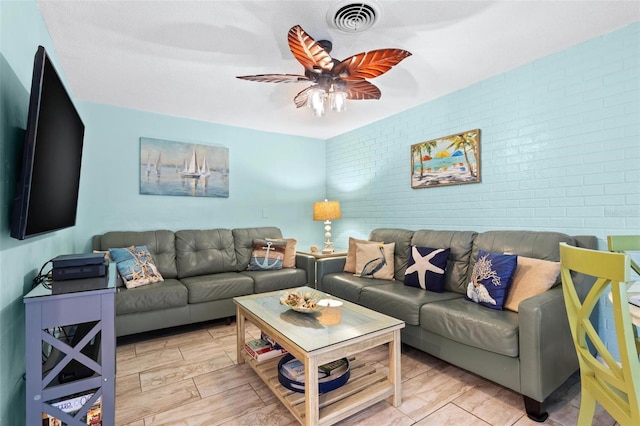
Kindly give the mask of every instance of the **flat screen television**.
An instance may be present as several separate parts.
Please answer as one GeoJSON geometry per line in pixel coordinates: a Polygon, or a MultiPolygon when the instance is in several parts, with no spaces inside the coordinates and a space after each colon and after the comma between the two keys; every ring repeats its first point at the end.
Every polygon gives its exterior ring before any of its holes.
{"type": "Polygon", "coordinates": [[[84,133],[84,125],[66,89],[43,47],[39,46],[35,55],[26,131],[21,162],[13,205],[10,235],[20,240],[76,225],[76,219],[84,133]]]}

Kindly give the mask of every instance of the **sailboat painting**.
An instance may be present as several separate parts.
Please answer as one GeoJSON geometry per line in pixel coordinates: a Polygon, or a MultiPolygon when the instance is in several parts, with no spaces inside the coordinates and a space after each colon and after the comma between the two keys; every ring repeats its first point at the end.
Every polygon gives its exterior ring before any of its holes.
{"type": "Polygon", "coordinates": [[[141,137],[140,142],[140,194],[180,196],[206,197],[229,198],[229,157],[228,148],[222,146],[197,144],[141,137]]]}

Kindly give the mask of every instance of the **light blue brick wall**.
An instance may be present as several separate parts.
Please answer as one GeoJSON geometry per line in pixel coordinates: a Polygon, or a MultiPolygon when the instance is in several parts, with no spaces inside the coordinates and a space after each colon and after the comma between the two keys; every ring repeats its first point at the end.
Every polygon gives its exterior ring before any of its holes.
{"type": "Polygon", "coordinates": [[[365,237],[376,227],[489,230],[500,229],[554,230],[574,235],[583,234],[596,235],[602,249],[607,234],[640,233],[640,23],[622,29],[549,56],[362,128],[327,140],[327,190],[329,198],[341,200],[344,217],[333,224],[335,246],[344,247],[349,236],[365,237]],[[416,143],[476,128],[481,129],[481,183],[420,189],[410,189],[410,146],[416,143]]]}

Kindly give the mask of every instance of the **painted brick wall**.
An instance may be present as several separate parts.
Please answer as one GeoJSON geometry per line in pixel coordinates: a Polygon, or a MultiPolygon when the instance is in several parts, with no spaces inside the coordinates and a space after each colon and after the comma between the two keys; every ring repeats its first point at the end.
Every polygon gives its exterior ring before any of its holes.
{"type": "Polygon", "coordinates": [[[375,227],[388,227],[473,230],[508,229],[556,230],[574,235],[583,234],[597,235],[602,246],[607,234],[640,233],[640,23],[622,29],[536,61],[349,133],[327,141],[327,190],[329,198],[341,200],[344,218],[335,222],[333,235],[337,247],[345,247],[348,235],[366,237],[375,227]],[[410,145],[476,128],[481,129],[481,183],[418,189],[410,189],[410,145]]]}

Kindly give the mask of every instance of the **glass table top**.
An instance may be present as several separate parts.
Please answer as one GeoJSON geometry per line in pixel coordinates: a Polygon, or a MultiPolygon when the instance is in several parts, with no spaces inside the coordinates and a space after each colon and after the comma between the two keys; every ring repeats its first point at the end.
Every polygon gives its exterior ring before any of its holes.
{"type": "Polygon", "coordinates": [[[322,311],[310,313],[297,312],[284,305],[280,304],[280,296],[288,290],[237,297],[233,299],[236,303],[277,330],[306,352],[317,350],[332,345],[390,328],[404,328],[404,322],[394,318],[332,296],[326,296],[321,292],[308,287],[303,287],[297,290],[320,293],[325,297],[343,302],[341,313],[341,321],[336,325],[325,325],[321,322],[322,311]]]}

